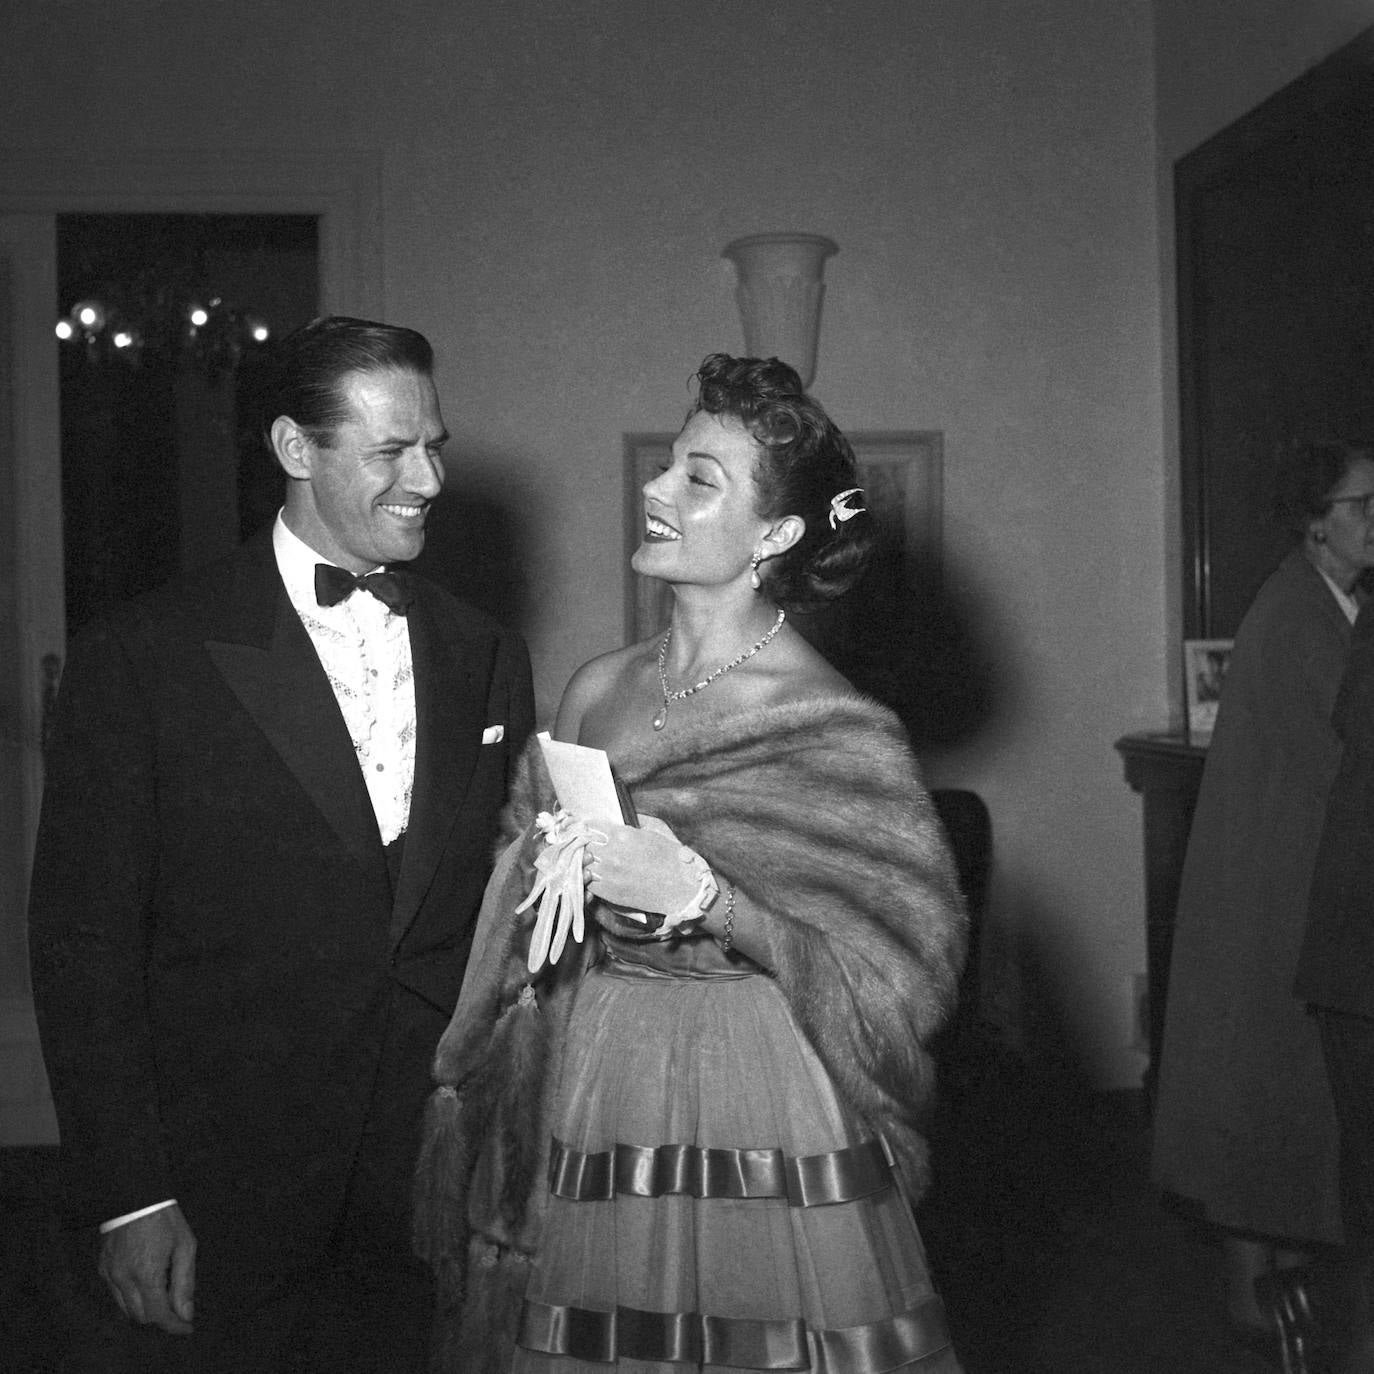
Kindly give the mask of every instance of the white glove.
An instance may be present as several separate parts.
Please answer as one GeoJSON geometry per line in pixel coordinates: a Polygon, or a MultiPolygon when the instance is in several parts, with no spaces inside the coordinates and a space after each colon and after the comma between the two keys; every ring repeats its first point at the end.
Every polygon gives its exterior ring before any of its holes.
{"type": "Polygon", "coordinates": [[[541,812],[536,818],[536,825],[543,834],[546,846],[535,861],[537,876],[530,893],[516,909],[517,915],[539,902],[527,960],[531,974],[538,973],[546,963],[557,963],[570,934],[575,942],[581,942],[584,936],[584,854],[593,838],[604,838],[603,834],[560,809],[556,814],[541,812]]]}
{"type": "Polygon", "coordinates": [[[639,826],[609,825],[590,833],[586,858],[589,893],[603,900],[639,912],[664,913],[664,920],[657,933],[664,937],[703,917],[718,890],[714,876],[703,857],[679,841],[668,826],[657,817],[643,815],[639,826]]]}

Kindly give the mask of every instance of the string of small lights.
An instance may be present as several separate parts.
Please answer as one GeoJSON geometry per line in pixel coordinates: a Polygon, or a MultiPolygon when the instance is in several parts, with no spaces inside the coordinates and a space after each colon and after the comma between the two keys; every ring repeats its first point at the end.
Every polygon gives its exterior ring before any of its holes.
{"type": "Polygon", "coordinates": [[[193,294],[165,288],[145,295],[114,291],[78,299],[55,324],[56,337],[65,344],[81,348],[86,359],[94,363],[116,360],[136,366],[151,352],[179,354],[208,373],[234,370],[247,349],[265,344],[271,336],[270,326],[261,316],[231,304],[219,295],[193,294]]]}

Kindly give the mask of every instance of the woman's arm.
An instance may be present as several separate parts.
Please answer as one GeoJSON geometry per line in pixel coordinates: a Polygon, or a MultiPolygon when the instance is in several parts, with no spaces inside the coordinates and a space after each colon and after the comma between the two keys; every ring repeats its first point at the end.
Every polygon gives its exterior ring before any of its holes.
{"type": "Polygon", "coordinates": [[[759,919],[760,907],[748,894],[726,879],[717,875],[719,893],[706,913],[702,928],[726,950],[739,952],[764,969],[771,971],[775,966],[774,948],[766,922],[759,919]]]}

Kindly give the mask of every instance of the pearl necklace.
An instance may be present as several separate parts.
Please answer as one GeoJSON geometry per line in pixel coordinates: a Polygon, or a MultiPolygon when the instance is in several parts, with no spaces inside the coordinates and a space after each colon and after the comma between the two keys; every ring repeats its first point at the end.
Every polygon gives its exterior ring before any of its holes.
{"type": "Polygon", "coordinates": [[[776,620],[762,638],[735,658],[710,673],[707,677],[688,687],[674,691],[669,689],[665,669],[666,657],[672,634],[671,625],[661,643],[657,663],[658,674],[663,697],[662,705],[651,721],[654,731],[661,731],[666,725],[670,703],[683,700],[702,690],[724,674],[744,663],[768,645],[783,625],[786,617],[785,611],[779,608],[776,620]]]}

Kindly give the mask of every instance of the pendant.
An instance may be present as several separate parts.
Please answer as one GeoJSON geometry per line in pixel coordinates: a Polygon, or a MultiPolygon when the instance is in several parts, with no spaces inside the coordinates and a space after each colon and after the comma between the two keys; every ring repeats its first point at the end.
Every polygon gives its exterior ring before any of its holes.
{"type": "Polygon", "coordinates": [[[666,701],[652,719],[652,728],[656,731],[661,731],[666,725],[668,709],[666,701]]]}

